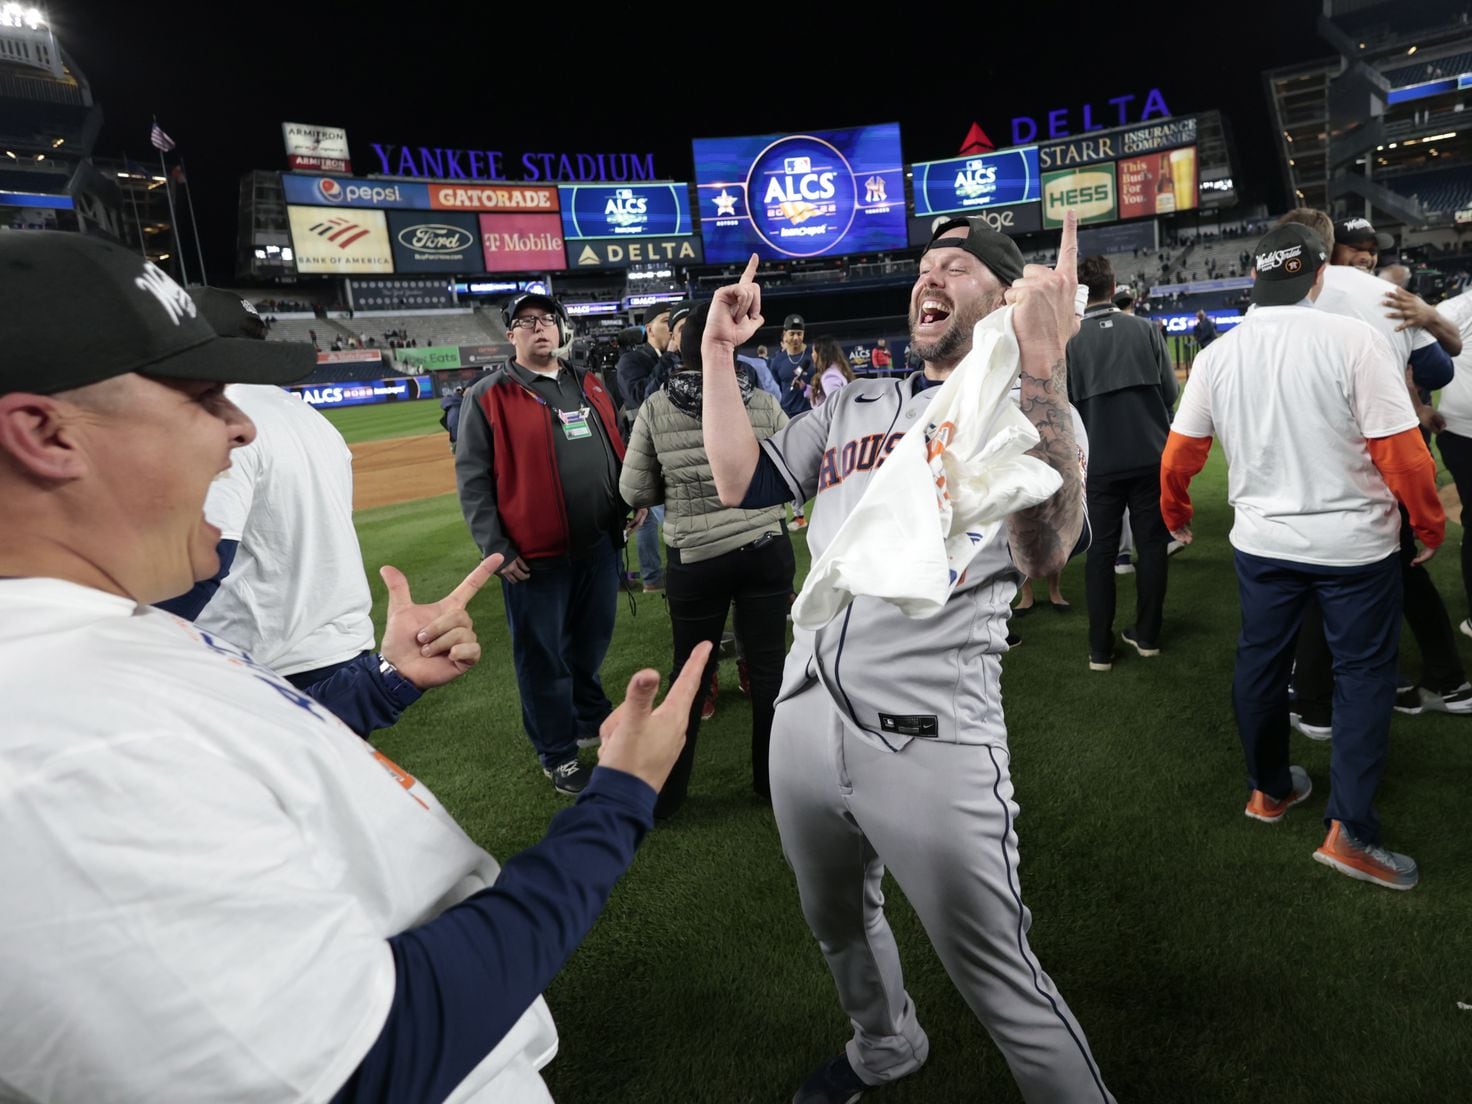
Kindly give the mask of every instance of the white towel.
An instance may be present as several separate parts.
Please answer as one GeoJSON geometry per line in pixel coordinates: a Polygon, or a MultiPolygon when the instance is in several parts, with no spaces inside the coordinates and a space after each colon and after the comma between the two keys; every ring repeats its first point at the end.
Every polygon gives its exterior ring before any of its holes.
{"type": "Polygon", "coordinates": [[[1005,537],[1005,517],[1046,500],[1061,487],[1061,477],[1048,464],[1024,454],[1039,442],[1038,432],[1009,396],[1020,370],[1020,353],[1012,323],[1011,306],[989,315],[975,326],[972,350],[951,374],[928,405],[925,431],[909,430],[870,481],[861,498],[810,571],[792,612],[796,626],[819,629],[861,595],[889,601],[908,617],[926,618],[939,612],[982,547],[1005,537]]]}

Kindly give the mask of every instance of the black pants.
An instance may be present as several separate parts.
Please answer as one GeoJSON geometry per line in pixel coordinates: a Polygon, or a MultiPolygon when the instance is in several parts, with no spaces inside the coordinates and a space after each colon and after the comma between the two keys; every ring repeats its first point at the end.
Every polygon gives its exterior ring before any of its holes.
{"type": "Polygon", "coordinates": [[[690,563],[684,562],[678,549],[667,548],[666,592],[673,629],[675,675],[701,640],[715,645],[688,720],[685,746],[658,798],[654,815],[661,818],[671,816],[684,802],[693,766],[702,703],[718,664],[718,649],[730,608],[734,604],[736,634],[742,641],[749,673],[752,714],[752,771],[754,791],[770,798],[768,758],[775,699],[779,690],[787,647],[786,628],[796,564],[790,541],[785,531],[723,555],[690,563]]]}
{"type": "MultiPolygon", "coordinates": [[[[1463,505],[1463,517],[1464,527],[1472,518],[1472,438],[1464,437],[1449,431],[1444,431],[1437,436],[1437,444],[1442,458],[1454,481],[1463,505]]],[[[1464,587],[1464,601],[1472,603],[1472,544],[1464,535],[1460,548],[1460,564],[1464,587]]]]}
{"type": "MultiPolygon", "coordinates": [[[[1454,630],[1436,586],[1425,566],[1410,564],[1417,553],[1414,533],[1402,506],[1400,562],[1402,572],[1405,620],[1422,652],[1423,670],[1418,684],[1435,693],[1444,694],[1462,685],[1466,678],[1458,652],[1454,630]]],[[[1329,725],[1332,719],[1333,675],[1329,649],[1325,639],[1322,616],[1316,603],[1309,602],[1297,640],[1293,680],[1297,710],[1308,724],[1329,725]]]]}
{"type": "Polygon", "coordinates": [[[1110,656],[1116,606],[1115,561],[1118,556],[1124,510],[1128,507],[1137,556],[1135,630],[1141,643],[1151,647],[1159,645],[1167,580],[1167,548],[1170,538],[1160,513],[1159,466],[1109,476],[1089,475],[1085,486],[1091,539],[1086,561],[1086,597],[1089,620],[1089,639],[1091,654],[1110,656]]]}

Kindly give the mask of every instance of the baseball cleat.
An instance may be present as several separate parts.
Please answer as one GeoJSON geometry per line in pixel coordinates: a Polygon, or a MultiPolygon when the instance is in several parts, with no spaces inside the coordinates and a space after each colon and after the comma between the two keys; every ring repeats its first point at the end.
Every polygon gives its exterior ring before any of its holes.
{"type": "Polygon", "coordinates": [[[1355,879],[1374,883],[1396,890],[1409,890],[1417,884],[1419,877],[1417,864],[1408,856],[1357,840],[1339,820],[1333,820],[1325,841],[1313,854],[1315,860],[1355,879]]]}
{"type": "Polygon", "coordinates": [[[1280,799],[1273,798],[1260,790],[1253,790],[1244,811],[1247,817],[1266,823],[1275,823],[1282,819],[1288,809],[1308,798],[1312,792],[1312,785],[1310,777],[1302,767],[1294,765],[1289,768],[1292,780],[1292,790],[1287,797],[1280,799]]]}
{"type": "Polygon", "coordinates": [[[845,1053],[841,1053],[828,1061],[810,1076],[798,1090],[791,1104],[856,1104],[869,1086],[860,1079],[853,1069],[845,1053]]]}

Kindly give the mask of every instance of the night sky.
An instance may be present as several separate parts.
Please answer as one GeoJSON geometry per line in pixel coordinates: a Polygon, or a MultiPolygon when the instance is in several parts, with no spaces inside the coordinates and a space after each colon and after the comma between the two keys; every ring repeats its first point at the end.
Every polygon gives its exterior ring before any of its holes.
{"type": "Polygon", "coordinates": [[[58,37],[87,77],[106,120],[95,152],[157,163],[146,137],[154,114],[186,159],[212,283],[232,283],[239,174],[249,169],[285,169],[281,121],[346,127],[357,175],[379,170],[370,142],[506,150],[508,168],[519,168],[521,151],[650,152],[663,179],[691,179],[690,138],[899,121],[907,161],[955,156],[973,120],[1000,146],[1011,144],[1011,118],[1068,108],[1074,130],[1082,130],[1081,105],[1092,103],[1095,120],[1115,117],[1109,99],[1133,92],[1137,113],[1149,89],[1159,88],[1173,115],[1217,108],[1225,112],[1236,141],[1238,196],[1281,209],[1287,200],[1272,141],[1263,70],[1328,56],[1314,29],[1317,1],[1103,5],[1085,17],[1063,4],[976,5],[969,24],[933,18],[934,30],[906,30],[856,4],[830,9],[783,4],[710,4],[669,9],[624,4],[579,8],[598,17],[575,21],[566,5],[393,5],[391,17],[357,4],[231,5],[103,3],[59,0],[47,9],[58,37]],[[435,13],[429,26],[415,22],[425,10],[435,13]]]}

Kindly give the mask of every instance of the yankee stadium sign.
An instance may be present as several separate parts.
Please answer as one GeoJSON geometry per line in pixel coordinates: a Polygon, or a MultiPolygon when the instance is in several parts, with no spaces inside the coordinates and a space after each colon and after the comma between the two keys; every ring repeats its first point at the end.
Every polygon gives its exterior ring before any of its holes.
{"type": "Polygon", "coordinates": [[[652,153],[525,152],[511,158],[502,150],[399,146],[372,142],[371,147],[382,175],[447,180],[457,179],[503,181],[635,181],[656,179],[652,153]]]}

